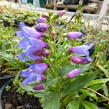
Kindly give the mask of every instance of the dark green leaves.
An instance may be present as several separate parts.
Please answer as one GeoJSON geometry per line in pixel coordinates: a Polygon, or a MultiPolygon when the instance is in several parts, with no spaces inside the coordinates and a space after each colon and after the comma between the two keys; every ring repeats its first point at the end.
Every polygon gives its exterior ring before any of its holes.
{"type": "Polygon", "coordinates": [[[67,85],[63,91],[64,95],[67,95],[74,92],[75,91],[77,91],[85,86],[96,77],[96,73],[87,73],[89,74],[82,75],[78,77],[74,78],[76,79],[74,80],[68,84],[67,85]]]}
{"type": "Polygon", "coordinates": [[[80,103],[79,101],[71,101],[68,105],[68,109],[79,109],[80,103]]]}
{"type": "Polygon", "coordinates": [[[99,109],[96,105],[92,103],[87,101],[83,101],[82,104],[85,108],[86,109],[99,109]]]}

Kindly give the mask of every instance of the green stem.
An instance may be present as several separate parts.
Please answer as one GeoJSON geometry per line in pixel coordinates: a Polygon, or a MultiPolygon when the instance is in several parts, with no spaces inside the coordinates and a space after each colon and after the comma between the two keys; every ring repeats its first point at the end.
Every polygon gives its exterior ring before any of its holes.
{"type": "Polygon", "coordinates": [[[101,94],[90,88],[83,88],[85,89],[93,92],[105,99],[107,101],[109,101],[109,98],[101,94]]]}
{"type": "Polygon", "coordinates": [[[17,86],[19,82],[20,72],[18,72],[13,82],[14,85],[17,86]]]}

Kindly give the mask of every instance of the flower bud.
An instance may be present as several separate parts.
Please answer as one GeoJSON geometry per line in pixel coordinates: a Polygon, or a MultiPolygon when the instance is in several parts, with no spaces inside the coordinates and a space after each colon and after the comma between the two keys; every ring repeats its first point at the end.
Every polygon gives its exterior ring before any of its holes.
{"type": "Polygon", "coordinates": [[[83,33],[79,32],[69,32],[67,35],[68,38],[71,39],[80,39],[83,35],[83,33]]]}
{"type": "Polygon", "coordinates": [[[40,23],[36,25],[36,30],[39,32],[46,32],[50,26],[48,25],[50,24],[44,23],[40,23]]]}
{"type": "Polygon", "coordinates": [[[36,59],[35,62],[35,64],[40,63],[42,62],[43,58],[39,58],[41,59],[36,59]]]}
{"type": "Polygon", "coordinates": [[[70,72],[66,74],[67,78],[71,78],[79,75],[80,73],[80,69],[76,68],[78,69],[75,69],[70,72]]]}
{"type": "Polygon", "coordinates": [[[41,80],[48,80],[46,79],[48,78],[43,75],[41,78],[41,80]]]}
{"type": "Polygon", "coordinates": [[[53,13],[53,11],[51,10],[48,11],[49,16],[51,16],[53,13]]]}
{"type": "Polygon", "coordinates": [[[63,16],[65,14],[65,10],[62,10],[58,12],[59,17],[60,16],[63,16]]]}
{"type": "Polygon", "coordinates": [[[38,23],[43,23],[47,20],[45,18],[41,17],[38,18],[38,23]]]}
{"type": "Polygon", "coordinates": [[[51,33],[52,35],[56,35],[57,34],[56,31],[53,30],[51,33]]]}
{"type": "Polygon", "coordinates": [[[50,54],[50,50],[46,50],[48,49],[44,50],[43,55],[44,56],[48,56],[50,54]]]}
{"type": "Polygon", "coordinates": [[[89,62],[86,57],[74,56],[72,56],[71,59],[72,62],[79,64],[88,64],[89,62]]]}
{"type": "Polygon", "coordinates": [[[43,84],[39,84],[35,86],[32,88],[35,90],[43,90],[44,89],[44,85],[43,84]]]}

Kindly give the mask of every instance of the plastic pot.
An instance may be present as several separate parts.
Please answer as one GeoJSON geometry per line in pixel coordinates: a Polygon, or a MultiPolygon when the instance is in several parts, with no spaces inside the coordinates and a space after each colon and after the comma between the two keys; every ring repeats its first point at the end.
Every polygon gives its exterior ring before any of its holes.
{"type": "MultiPolygon", "coordinates": [[[[30,97],[29,95],[27,96],[21,96],[22,99],[19,100],[18,98],[14,98],[17,99],[21,102],[19,102],[20,104],[16,107],[11,107],[7,108],[7,105],[5,105],[9,103],[3,101],[7,99],[5,98],[4,100],[5,95],[6,97],[8,93],[5,91],[5,87],[8,85],[11,85],[13,81],[13,79],[12,79],[8,81],[1,87],[0,92],[0,109],[43,109],[42,108],[40,104],[39,99],[38,99],[35,97],[30,97]],[[20,103],[23,103],[22,100],[26,101],[24,100],[29,99],[25,102],[27,103],[22,104],[20,103]],[[33,100],[35,101],[31,104],[30,101],[33,100]],[[33,106],[36,105],[35,107],[33,106]],[[4,104],[5,102],[6,104],[4,104]],[[34,104],[35,103],[37,104],[34,104]]],[[[13,99],[13,97],[9,97],[12,99],[13,99]]],[[[13,101],[12,104],[13,106],[13,101]]],[[[14,96],[13,94],[12,96],[14,96]]],[[[9,104],[11,104],[10,102],[9,104]]]]}
{"type": "Polygon", "coordinates": [[[0,88],[8,81],[15,76],[7,75],[6,75],[1,77],[0,78],[0,88]]]}
{"type": "Polygon", "coordinates": [[[0,92],[0,109],[3,109],[2,102],[2,96],[5,86],[12,82],[12,80],[9,80],[1,87],[0,92]]]}

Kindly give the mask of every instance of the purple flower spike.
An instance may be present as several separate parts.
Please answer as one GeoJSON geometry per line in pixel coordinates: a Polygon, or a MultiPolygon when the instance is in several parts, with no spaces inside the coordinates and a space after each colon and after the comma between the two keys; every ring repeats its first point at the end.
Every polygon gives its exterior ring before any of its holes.
{"type": "Polygon", "coordinates": [[[71,57],[72,62],[79,64],[88,64],[89,62],[86,57],[74,56],[71,57]]]}
{"type": "MultiPolygon", "coordinates": [[[[24,85],[24,86],[28,84],[29,83],[33,82],[38,79],[39,79],[38,76],[38,74],[31,74],[31,75],[27,77],[22,81],[22,85],[24,85]]],[[[41,78],[41,77],[40,76],[40,78],[41,78]]]]}
{"type": "Polygon", "coordinates": [[[50,26],[48,25],[50,24],[44,23],[40,23],[36,25],[36,30],[39,32],[46,32],[50,26]]]}
{"type": "Polygon", "coordinates": [[[35,90],[43,90],[44,88],[44,84],[39,84],[35,86],[32,88],[35,90]]]}
{"type": "Polygon", "coordinates": [[[83,33],[79,32],[69,32],[67,36],[69,39],[80,39],[83,35],[83,33]]]}
{"type": "Polygon", "coordinates": [[[41,39],[44,35],[44,33],[36,31],[37,30],[31,27],[26,26],[25,23],[21,22],[20,25],[20,27],[22,31],[16,32],[17,36],[22,37],[32,37],[37,39],[41,39]]]}
{"type": "Polygon", "coordinates": [[[88,61],[92,61],[91,57],[89,55],[89,51],[94,45],[95,44],[91,43],[86,45],[77,46],[70,48],[70,51],[77,54],[84,54],[86,57],[88,61]]]}
{"type": "Polygon", "coordinates": [[[44,72],[48,69],[49,65],[48,67],[48,64],[42,63],[36,63],[38,64],[34,64],[32,65],[28,68],[22,71],[21,72],[21,76],[26,77],[30,76],[31,73],[34,73],[45,74],[44,72]]]}
{"type": "Polygon", "coordinates": [[[43,17],[39,17],[38,19],[38,23],[44,23],[46,20],[47,19],[43,17]]]}
{"type": "Polygon", "coordinates": [[[58,14],[59,16],[63,16],[65,14],[65,10],[61,10],[63,11],[59,11],[58,14]]]}
{"type": "Polygon", "coordinates": [[[71,78],[79,75],[80,73],[80,69],[75,69],[70,72],[66,74],[67,78],[71,78]]]}
{"type": "MultiPolygon", "coordinates": [[[[48,69],[48,64],[42,63],[37,63],[39,64],[34,64],[32,65],[28,68],[20,72],[20,75],[24,77],[25,77],[25,78],[22,83],[24,85],[29,84],[27,83],[34,82],[36,80],[38,82],[40,82],[41,81],[45,71],[48,69]]],[[[43,79],[44,79],[44,78],[43,77],[43,79]]]]}
{"type": "Polygon", "coordinates": [[[19,44],[19,47],[23,49],[24,49],[25,53],[24,53],[20,55],[20,59],[22,59],[27,56],[31,58],[33,60],[40,59],[41,57],[34,55],[34,51],[35,52],[44,48],[48,47],[48,44],[42,41],[42,40],[31,38],[27,38],[23,39],[19,44]]]}

